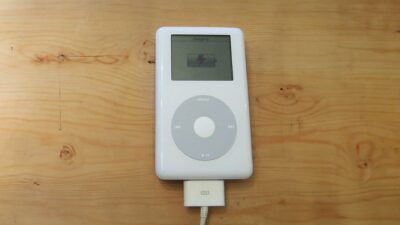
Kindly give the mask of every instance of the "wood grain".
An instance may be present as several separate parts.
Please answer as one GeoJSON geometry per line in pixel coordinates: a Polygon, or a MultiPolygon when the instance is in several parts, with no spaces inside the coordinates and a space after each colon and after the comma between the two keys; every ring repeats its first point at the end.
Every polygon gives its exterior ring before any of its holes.
{"type": "Polygon", "coordinates": [[[69,225],[73,224],[96,225],[160,224],[169,225],[198,224],[198,209],[183,208],[181,182],[162,182],[154,174],[154,35],[157,28],[164,25],[221,26],[239,26],[245,31],[249,87],[251,104],[253,148],[255,167],[251,180],[227,182],[227,207],[211,209],[209,224],[251,225],[272,224],[323,224],[380,225],[400,223],[400,1],[345,0],[329,1],[308,0],[304,1],[236,1],[221,0],[185,1],[181,0],[163,1],[97,1],[3,0],[0,8],[0,225],[69,225]]]}

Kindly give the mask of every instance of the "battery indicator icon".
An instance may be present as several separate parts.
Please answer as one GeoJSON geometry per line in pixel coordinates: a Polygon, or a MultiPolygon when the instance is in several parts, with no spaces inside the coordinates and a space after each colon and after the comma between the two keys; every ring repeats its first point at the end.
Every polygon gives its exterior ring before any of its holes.
{"type": "Polygon", "coordinates": [[[190,67],[215,67],[216,65],[216,61],[217,61],[214,55],[213,54],[201,53],[199,54],[188,54],[187,57],[187,66],[190,67]]]}

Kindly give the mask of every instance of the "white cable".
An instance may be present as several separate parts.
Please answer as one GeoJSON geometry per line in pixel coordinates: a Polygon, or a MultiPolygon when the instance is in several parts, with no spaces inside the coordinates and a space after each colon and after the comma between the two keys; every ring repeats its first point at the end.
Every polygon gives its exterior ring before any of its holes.
{"type": "Polygon", "coordinates": [[[207,218],[208,212],[208,207],[206,206],[204,206],[200,208],[200,225],[206,225],[207,218]]]}

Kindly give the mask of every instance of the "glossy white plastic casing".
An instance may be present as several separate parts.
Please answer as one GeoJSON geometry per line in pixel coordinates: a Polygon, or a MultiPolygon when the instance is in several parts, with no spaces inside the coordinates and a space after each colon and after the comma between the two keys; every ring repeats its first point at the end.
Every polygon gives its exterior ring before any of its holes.
{"type": "Polygon", "coordinates": [[[155,145],[156,149],[156,172],[159,178],[171,180],[208,179],[245,179],[251,176],[253,170],[251,144],[251,138],[246,67],[243,33],[239,28],[207,27],[162,27],[157,30],[156,37],[156,141],[155,145]],[[212,96],[224,102],[232,111],[236,120],[236,126],[237,128],[236,137],[230,150],[226,153],[218,158],[206,161],[198,160],[192,158],[186,155],[179,149],[175,143],[171,133],[172,119],[177,108],[186,100],[196,95],[205,95],[212,96]],[[171,80],[171,35],[175,34],[192,35],[230,35],[231,46],[233,80],[225,81],[193,81],[171,80]]]}

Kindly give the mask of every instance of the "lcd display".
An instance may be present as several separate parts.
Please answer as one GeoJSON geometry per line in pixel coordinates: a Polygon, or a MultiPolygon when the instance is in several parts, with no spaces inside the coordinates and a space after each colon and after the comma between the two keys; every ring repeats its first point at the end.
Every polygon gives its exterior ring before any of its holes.
{"type": "Polygon", "coordinates": [[[233,80],[232,65],[231,46],[230,35],[172,35],[171,40],[171,52],[172,74],[172,80],[233,80]]]}

